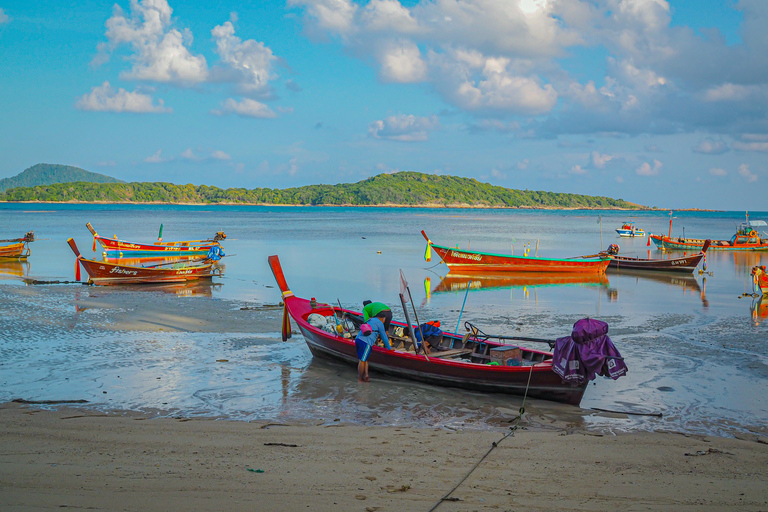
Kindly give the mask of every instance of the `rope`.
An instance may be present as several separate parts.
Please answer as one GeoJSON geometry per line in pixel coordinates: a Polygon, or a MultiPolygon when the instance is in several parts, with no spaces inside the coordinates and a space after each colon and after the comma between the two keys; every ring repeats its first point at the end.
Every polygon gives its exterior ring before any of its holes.
{"type": "Polygon", "coordinates": [[[510,431],[497,441],[492,443],[491,447],[488,450],[476,463],[461,480],[432,507],[428,512],[433,512],[445,501],[454,501],[449,498],[451,494],[459,488],[479,466],[496,447],[503,441],[514,434],[518,427],[518,424],[521,419],[525,411],[525,404],[532,374],[533,366],[531,366],[528,380],[523,398],[522,404],[519,410],[519,414],[510,420],[510,423],[515,423],[509,427],[510,431]]]}

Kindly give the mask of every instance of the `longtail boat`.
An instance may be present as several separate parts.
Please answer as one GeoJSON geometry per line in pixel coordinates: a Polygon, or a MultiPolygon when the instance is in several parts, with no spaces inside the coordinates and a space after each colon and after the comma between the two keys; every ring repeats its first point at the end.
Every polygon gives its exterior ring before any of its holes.
{"type": "Polygon", "coordinates": [[[128,254],[132,256],[141,254],[154,255],[174,255],[205,254],[213,247],[221,248],[220,241],[226,239],[227,235],[220,231],[215,234],[213,238],[202,240],[193,240],[170,242],[162,241],[162,224],[161,226],[158,241],[151,244],[129,242],[121,239],[104,237],[98,234],[89,221],[86,226],[93,236],[93,249],[95,253],[97,241],[103,247],[105,252],[110,253],[128,254]]]}
{"type": "Polygon", "coordinates": [[[763,296],[768,296],[768,273],[766,273],[766,266],[756,266],[752,268],[751,273],[756,292],[759,291],[763,296]]]}
{"type": "Polygon", "coordinates": [[[7,245],[0,245],[0,259],[16,259],[25,260],[30,254],[29,243],[35,240],[34,231],[26,232],[25,237],[13,239],[0,240],[0,243],[7,243],[7,245]]]}
{"type": "Polygon", "coordinates": [[[620,237],[645,237],[645,232],[641,229],[636,227],[634,222],[628,221],[622,224],[621,228],[617,229],[616,230],[620,237]]]}
{"type": "Polygon", "coordinates": [[[220,271],[214,267],[214,261],[209,259],[196,262],[188,262],[143,266],[125,265],[118,263],[88,259],[81,255],[73,239],[69,238],[67,242],[76,256],[76,279],[80,281],[80,265],[84,268],[89,276],[88,284],[105,285],[151,283],[174,283],[198,280],[220,275],[220,271]]]}
{"type": "Polygon", "coordinates": [[[611,259],[608,267],[614,269],[625,269],[654,271],[673,272],[685,272],[690,273],[694,271],[705,256],[707,250],[710,246],[712,240],[705,240],[700,252],[691,255],[674,258],[658,259],[623,256],[618,254],[609,254],[611,259]]]}
{"type": "MultiPolygon", "coordinates": [[[[389,337],[394,350],[374,345],[368,360],[371,371],[432,384],[481,391],[521,395],[575,405],[579,405],[588,383],[567,384],[553,369],[553,352],[503,344],[502,338],[514,341],[543,342],[553,346],[560,341],[518,337],[500,337],[496,340],[490,339],[474,327],[464,336],[453,333],[443,333],[437,342],[429,341],[432,349],[428,355],[414,343],[394,335],[389,337]],[[520,358],[514,366],[503,360],[505,354],[516,351],[520,358]],[[503,362],[499,364],[489,364],[500,357],[503,362]]],[[[281,292],[284,305],[282,335],[284,341],[291,337],[291,318],[297,325],[314,357],[329,358],[354,365],[358,363],[354,339],[364,319],[361,313],[296,297],[288,287],[279,259],[276,255],[268,257],[268,261],[281,292]],[[309,321],[315,314],[330,320],[326,325],[353,325],[350,330],[322,329],[309,321]]],[[[398,332],[398,327],[409,327],[406,323],[392,321],[393,330],[398,332]]]]}
{"type": "MultiPolygon", "coordinates": [[[[759,231],[768,225],[765,221],[759,220],[751,221],[747,220],[741,224],[730,240],[711,240],[710,250],[742,251],[768,251],[768,233],[759,231]]],[[[672,218],[670,214],[669,232],[667,236],[650,234],[649,238],[661,249],[684,250],[692,250],[701,251],[707,239],[672,237],[672,218]]]]}
{"type": "Polygon", "coordinates": [[[431,261],[431,248],[435,251],[450,269],[465,272],[555,272],[578,273],[604,273],[610,261],[609,257],[604,254],[561,259],[555,258],[543,258],[497,254],[475,251],[465,250],[434,244],[422,229],[421,233],[427,242],[426,260],[431,261]]]}

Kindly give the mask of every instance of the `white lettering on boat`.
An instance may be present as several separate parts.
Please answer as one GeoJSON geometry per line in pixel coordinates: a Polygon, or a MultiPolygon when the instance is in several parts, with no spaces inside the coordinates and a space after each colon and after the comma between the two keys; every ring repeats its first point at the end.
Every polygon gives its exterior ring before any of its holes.
{"type": "Polygon", "coordinates": [[[119,267],[115,267],[110,270],[110,274],[114,274],[133,275],[137,275],[137,271],[133,270],[129,270],[123,269],[119,267]]]}
{"type": "Polygon", "coordinates": [[[482,260],[482,256],[477,254],[471,254],[460,252],[459,252],[452,250],[451,252],[451,256],[457,258],[470,259],[476,261],[480,261],[482,260]]]}

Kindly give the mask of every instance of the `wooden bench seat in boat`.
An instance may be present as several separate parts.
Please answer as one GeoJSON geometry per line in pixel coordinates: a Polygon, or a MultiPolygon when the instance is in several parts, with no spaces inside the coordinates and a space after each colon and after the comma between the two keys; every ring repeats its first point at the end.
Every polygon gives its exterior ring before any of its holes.
{"type": "Polygon", "coordinates": [[[469,354],[473,353],[471,349],[463,349],[459,348],[457,349],[453,349],[432,351],[429,355],[429,357],[444,358],[450,358],[463,355],[469,354]]]}

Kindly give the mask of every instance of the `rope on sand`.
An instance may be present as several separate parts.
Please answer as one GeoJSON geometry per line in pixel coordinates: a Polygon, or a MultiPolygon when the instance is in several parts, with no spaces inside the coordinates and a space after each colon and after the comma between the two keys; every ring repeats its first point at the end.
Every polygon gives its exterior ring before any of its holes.
{"type": "Polygon", "coordinates": [[[510,431],[505,434],[502,438],[492,444],[488,450],[476,463],[462,479],[431,508],[428,512],[433,512],[445,501],[458,501],[455,499],[450,498],[450,495],[463,484],[466,480],[479,466],[496,447],[503,441],[514,434],[518,427],[518,424],[521,419],[525,411],[524,405],[526,400],[533,368],[531,365],[531,370],[529,374],[529,378],[526,387],[522,405],[519,410],[519,414],[514,418],[510,422],[515,424],[509,427],[510,431]]]}

